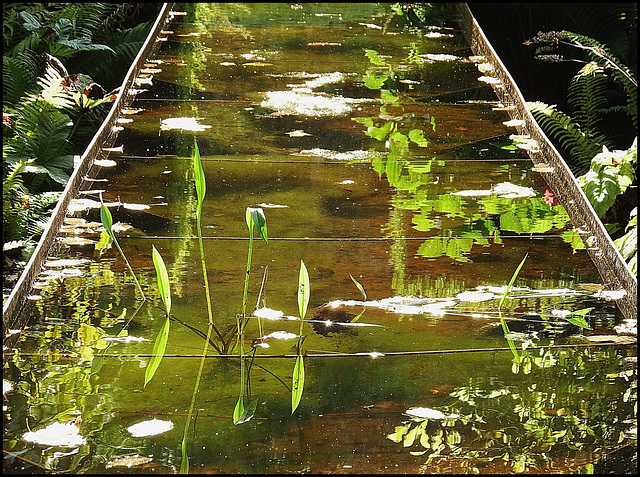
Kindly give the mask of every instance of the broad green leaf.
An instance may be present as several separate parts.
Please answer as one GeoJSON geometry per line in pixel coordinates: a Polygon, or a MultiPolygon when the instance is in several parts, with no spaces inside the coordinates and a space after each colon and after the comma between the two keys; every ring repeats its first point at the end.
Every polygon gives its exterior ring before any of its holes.
{"type": "Polygon", "coordinates": [[[170,319],[167,317],[155,341],[152,353],[153,355],[146,368],[145,375],[144,388],[147,384],[152,379],[164,355],[169,334],[170,326],[170,319]]]}
{"type": "Polygon", "coordinates": [[[31,32],[35,32],[39,30],[42,26],[38,20],[34,16],[29,13],[25,11],[20,11],[19,15],[23,22],[23,27],[31,32]]]}
{"type": "Polygon", "coordinates": [[[193,156],[195,181],[198,204],[198,213],[200,213],[202,205],[206,192],[206,183],[198,146],[196,140],[194,143],[194,151],[193,156]]]}
{"type": "Polygon", "coordinates": [[[396,96],[388,90],[387,90],[382,89],[380,93],[380,99],[386,104],[398,104],[399,102],[399,96],[396,96]]]}
{"type": "Polygon", "coordinates": [[[309,277],[307,269],[303,261],[301,260],[300,270],[299,274],[298,293],[297,297],[298,301],[299,313],[301,320],[303,320],[306,314],[309,301],[310,293],[310,288],[309,277]]]}
{"type": "Polygon", "coordinates": [[[355,285],[361,293],[363,297],[364,300],[368,299],[365,291],[362,285],[351,275],[350,276],[351,280],[353,281],[355,285]]]}
{"type": "Polygon", "coordinates": [[[418,433],[418,427],[413,427],[404,437],[403,442],[403,446],[406,447],[411,447],[413,444],[418,433]]]}
{"type": "Polygon", "coordinates": [[[394,442],[398,443],[402,441],[403,441],[404,436],[409,430],[411,426],[411,424],[402,424],[404,425],[397,426],[395,427],[395,431],[392,433],[387,435],[386,437],[394,442]]]}
{"type": "Polygon", "coordinates": [[[162,300],[164,304],[167,317],[170,315],[171,303],[170,284],[165,264],[160,254],[154,246],[152,246],[153,262],[156,270],[158,286],[162,300]]]}
{"type": "Polygon", "coordinates": [[[303,393],[304,383],[304,366],[303,359],[302,355],[297,355],[296,361],[293,374],[292,397],[292,410],[291,414],[293,415],[299,404],[303,393]]]}

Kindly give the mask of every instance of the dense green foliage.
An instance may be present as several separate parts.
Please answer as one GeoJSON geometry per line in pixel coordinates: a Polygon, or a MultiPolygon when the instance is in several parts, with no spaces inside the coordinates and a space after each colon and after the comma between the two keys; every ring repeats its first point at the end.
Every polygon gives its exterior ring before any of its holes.
{"type": "Polygon", "coordinates": [[[80,156],[109,111],[109,102],[116,96],[106,92],[118,87],[146,37],[159,6],[141,8],[141,4],[86,3],[3,3],[3,266],[28,258],[73,168],[75,155],[80,156]],[[93,78],[100,78],[100,85],[95,84],[93,78]]]}

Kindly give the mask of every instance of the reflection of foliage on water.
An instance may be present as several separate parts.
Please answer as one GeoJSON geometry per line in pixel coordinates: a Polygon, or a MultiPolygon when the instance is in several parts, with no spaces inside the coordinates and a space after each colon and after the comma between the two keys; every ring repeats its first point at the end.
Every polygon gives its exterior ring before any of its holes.
{"type": "MultiPolygon", "coordinates": [[[[393,66],[373,49],[364,51],[373,66],[362,78],[366,87],[380,90],[381,104],[379,117],[353,118],[366,127],[365,134],[383,144],[386,154],[377,156],[372,162],[372,167],[382,179],[384,175],[397,192],[392,201],[394,209],[408,210],[413,212],[411,219],[414,229],[436,235],[420,246],[417,254],[429,258],[434,258],[445,255],[463,262],[470,260],[466,256],[474,245],[489,246],[489,237],[497,244],[501,244],[500,232],[505,231],[521,234],[544,233],[555,228],[561,230],[571,222],[562,206],[549,207],[541,197],[507,197],[496,194],[487,194],[477,198],[453,195],[448,177],[438,174],[438,168],[445,166],[444,161],[434,158],[417,161],[408,158],[411,147],[427,148],[429,143],[421,129],[412,128],[406,124],[416,119],[413,114],[404,114],[402,103],[412,98],[399,93],[397,87],[402,71],[396,73],[393,66]]],[[[396,236],[395,227],[404,225],[403,221],[391,220],[387,227],[387,237],[396,236]]],[[[510,175],[522,174],[522,169],[505,164],[499,172],[510,175]]],[[[417,54],[414,44],[406,61],[410,63],[417,54]]],[[[435,117],[431,117],[428,126],[435,131],[437,125],[435,117]]]]}
{"type": "MultiPolygon", "coordinates": [[[[80,324],[59,322],[49,326],[45,333],[38,332],[38,342],[34,345],[41,350],[39,357],[24,357],[17,353],[4,364],[10,373],[20,376],[16,390],[26,401],[25,405],[17,408],[18,414],[5,414],[5,436],[22,431],[25,418],[32,429],[40,429],[52,423],[65,423],[73,419],[80,419],[80,434],[84,437],[94,435],[102,430],[111,409],[110,401],[91,381],[91,364],[96,352],[107,347],[107,342],[102,339],[106,334],[101,328],[85,323],[80,324]],[[67,349],[77,353],[77,360],[65,360],[62,355],[67,349]]],[[[27,459],[36,462],[48,469],[64,472],[77,470],[82,464],[83,459],[91,453],[90,445],[84,444],[71,452],[59,452],[60,449],[54,446],[43,450],[41,455],[35,454],[27,459]]],[[[29,339],[26,333],[21,340],[29,339]]]]}
{"type": "MultiPolygon", "coordinates": [[[[637,368],[634,362],[617,349],[610,349],[541,349],[537,351],[523,351],[519,362],[514,364],[512,371],[522,376],[520,383],[512,387],[502,387],[496,382],[486,382],[480,378],[472,379],[468,386],[457,387],[450,395],[451,401],[442,411],[430,410],[441,417],[430,418],[410,416],[410,420],[404,422],[386,437],[410,449],[412,455],[429,455],[421,471],[437,472],[442,464],[450,471],[453,465],[463,472],[476,473],[489,465],[506,467],[508,472],[540,471],[552,467],[554,455],[566,455],[568,450],[584,453],[585,459],[604,448],[615,448],[624,443],[625,433],[636,423],[637,368]]],[[[573,470],[581,464],[576,462],[573,470]]]]}

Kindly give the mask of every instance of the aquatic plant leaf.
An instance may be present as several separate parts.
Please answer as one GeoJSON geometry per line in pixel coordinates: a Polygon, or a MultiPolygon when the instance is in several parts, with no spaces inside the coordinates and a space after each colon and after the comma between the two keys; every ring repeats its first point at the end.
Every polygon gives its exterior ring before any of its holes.
{"type": "Polygon", "coordinates": [[[145,381],[143,387],[146,387],[147,383],[152,379],[163,357],[168,339],[170,327],[170,319],[167,317],[155,341],[152,353],[153,355],[149,362],[145,371],[145,381]]]}
{"type": "Polygon", "coordinates": [[[249,421],[254,417],[257,406],[258,399],[255,399],[250,403],[248,407],[244,409],[244,410],[237,420],[233,420],[235,425],[239,425],[249,421]]]}
{"type": "Polygon", "coordinates": [[[206,192],[206,183],[203,169],[202,165],[198,146],[196,141],[194,141],[194,150],[193,157],[194,167],[195,183],[198,203],[198,207],[197,211],[200,215],[202,205],[206,192]]]}
{"type": "Polygon", "coordinates": [[[112,230],[113,221],[112,216],[109,209],[105,206],[101,198],[100,211],[101,221],[104,228],[106,232],[111,240],[115,241],[115,237],[112,230]]]}
{"type": "Polygon", "coordinates": [[[256,208],[248,207],[246,210],[246,220],[250,233],[252,233],[253,226],[255,225],[259,235],[264,241],[266,243],[268,243],[267,227],[265,214],[262,208],[256,208]]]}
{"type": "Polygon", "coordinates": [[[373,72],[367,72],[363,78],[364,84],[367,88],[374,90],[380,90],[388,78],[388,75],[384,74],[385,75],[379,75],[373,72]]]}
{"type": "Polygon", "coordinates": [[[309,277],[307,269],[303,261],[301,259],[300,273],[299,271],[298,293],[297,297],[298,301],[299,313],[301,320],[304,320],[304,316],[306,315],[310,294],[310,288],[309,277]]]}
{"type": "Polygon", "coordinates": [[[158,286],[162,300],[164,304],[167,316],[169,316],[171,307],[171,301],[170,284],[167,271],[162,257],[155,247],[156,246],[152,246],[153,262],[156,270],[158,286]]]}
{"type": "Polygon", "coordinates": [[[297,355],[296,362],[294,368],[293,376],[292,395],[292,409],[291,414],[293,415],[299,404],[303,393],[305,373],[304,372],[304,364],[302,355],[297,355]]]}
{"type": "Polygon", "coordinates": [[[361,293],[363,297],[364,300],[368,299],[365,291],[362,285],[351,275],[350,276],[351,280],[353,281],[355,285],[361,293]]]}
{"type": "Polygon", "coordinates": [[[187,450],[187,439],[185,434],[181,444],[181,461],[180,474],[189,474],[189,460],[187,450]]]}
{"type": "Polygon", "coordinates": [[[144,437],[156,435],[166,432],[174,428],[174,424],[170,421],[165,421],[153,418],[155,419],[144,421],[131,426],[126,430],[134,437],[144,437]]]}
{"type": "Polygon", "coordinates": [[[502,307],[507,296],[516,279],[518,274],[525,262],[528,256],[528,253],[527,253],[515,271],[508,285],[503,294],[498,306],[499,310],[502,307]]]}
{"type": "Polygon", "coordinates": [[[241,417],[244,413],[245,410],[243,402],[243,397],[244,396],[240,395],[234,409],[233,416],[233,420],[234,424],[238,424],[241,417]]]}

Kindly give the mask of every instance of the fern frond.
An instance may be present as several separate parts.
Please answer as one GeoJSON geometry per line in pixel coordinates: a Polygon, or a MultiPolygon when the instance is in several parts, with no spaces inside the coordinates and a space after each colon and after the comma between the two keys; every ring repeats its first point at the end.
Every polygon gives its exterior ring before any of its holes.
{"type": "Polygon", "coordinates": [[[71,94],[65,84],[65,79],[52,66],[47,65],[43,78],[38,78],[37,83],[42,89],[39,94],[31,96],[35,100],[42,100],[50,104],[54,107],[60,109],[73,109],[74,103],[71,94]]]}
{"type": "Polygon", "coordinates": [[[68,116],[57,110],[45,101],[37,100],[23,103],[17,110],[17,117],[14,128],[16,135],[7,141],[8,145],[12,147],[16,156],[25,156],[35,159],[34,164],[39,165],[46,165],[57,157],[67,155],[71,152],[67,138],[71,129],[68,116]]]}
{"type": "Polygon", "coordinates": [[[619,80],[624,83],[629,82],[637,88],[637,80],[633,72],[611,53],[608,47],[597,40],[587,36],[568,31],[563,31],[564,36],[573,42],[573,46],[583,49],[590,61],[598,63],[604,67],[618,72],[621,76],[619,80]]]}
{"type": "Polygon", "coordinates": [[[94,32],[100,27],[103,20],[120,6],[119,4],[95,2],[96,3],[82,2],[66,3],[56,16],[59,18],[67,18],[72,19],[74,32],[76,38],[94,38],[94,32]]]}
{"type": "Polygon", "coordinates": [[[558,110],[554,107],[541,102],[528,102],[527,107],[541,127],[547,134],[554,138],[560,143],[561,147],[567,151],[573,161],[579,165],[582,169],[588,169],[592,158],[601,151],[603,145],[610,146],[609,142],[604,136],[597,134],[583,132],[580,127],[572,118],[558,110]]]}
{"type": "Polygon", "coordinates": [[[18,58],[12,58],[7,56],[3,56],[3,80],[2,84],[3,96],[3,105],[15,106],[19,102],[21,98],[27,94],[35,92],[34,86],[37,76],[37,66],[35,61],[26,54],[18,58]]]}
{"type": "Polygon", "coordinates": [[[602,120],[601,111],[607,101],[606,93],[607,91],[607,77],[602,67],[595,62],[591,62],[584,66],[573,78],[568,88],[567,97],[569,104],[573,107],[572,117],[581,127],[583,131],[587,134],[595,131],[597,123],[602,120]]]}

